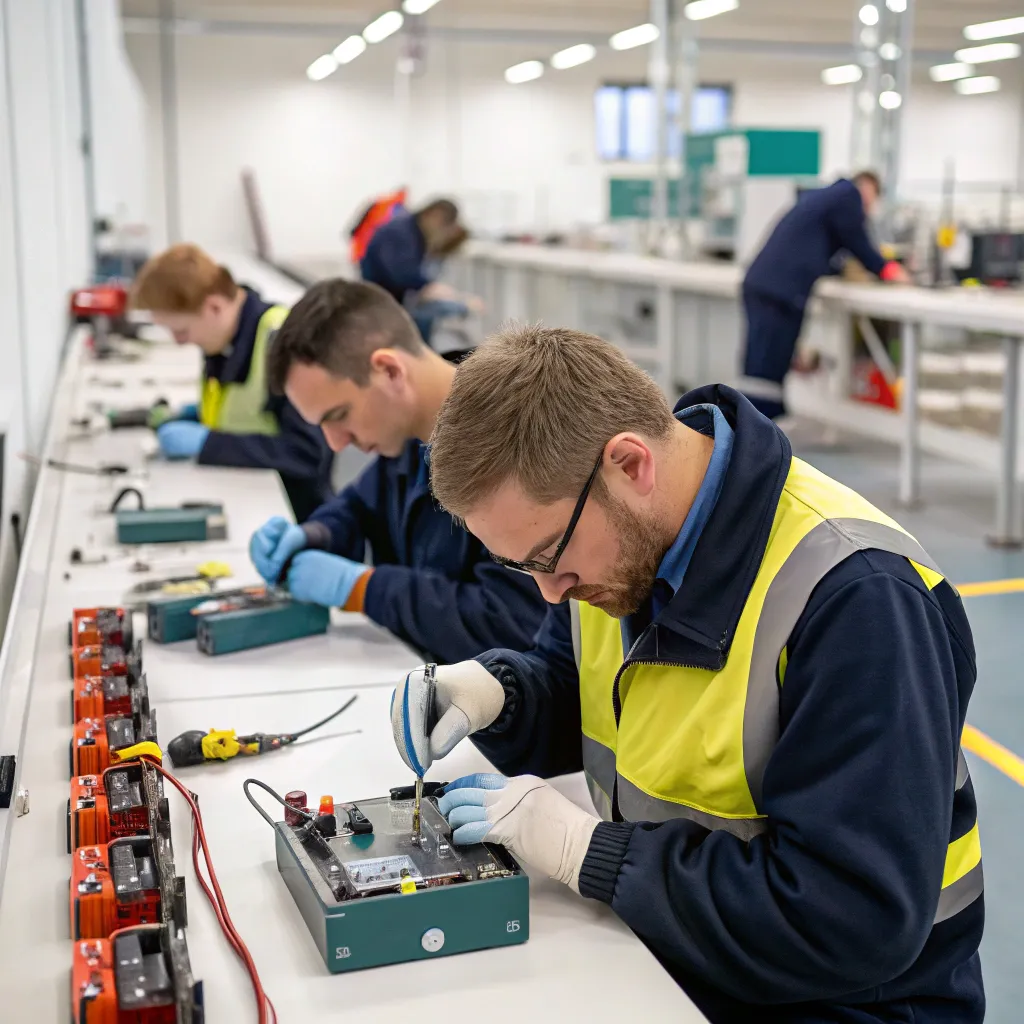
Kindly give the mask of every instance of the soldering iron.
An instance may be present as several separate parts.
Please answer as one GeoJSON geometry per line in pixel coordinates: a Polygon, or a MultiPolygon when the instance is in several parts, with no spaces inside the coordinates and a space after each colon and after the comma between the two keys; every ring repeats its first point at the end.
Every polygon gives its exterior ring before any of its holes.
{"type": "Polygon", "coordinates": [[[332,713],[314,724],[295,732],[276,734],[256,733],[238,736],[234,730],[211,730],[205,733],[200,730],[186,731],[170,741],[167,746],[167,753],[174,767],[185,767],[232,759],[237,756],[256,756],[281,749],[333,720],[349,708],[357,700],[357,694],[332,713]]]}

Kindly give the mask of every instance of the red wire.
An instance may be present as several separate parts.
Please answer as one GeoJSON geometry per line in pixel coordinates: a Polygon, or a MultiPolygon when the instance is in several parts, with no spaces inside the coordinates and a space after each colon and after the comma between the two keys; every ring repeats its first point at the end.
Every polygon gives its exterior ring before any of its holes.
{"type": "Polygon", "coordinates": [[[230,918],[225,899],[213,867],[201,815],[196,798],[180,781],[160,765],[147,759],[148,763],[173,785],[186,800],[192,813],[193,829],[192,853],[194,867],[201,886],[217,916],[219,924],[235,953],[242,961],[250,978],[257,1004],[259,1024],[270,1024],[268,1008],[275,1024],[277,1020],[276,1010],[263,989],[256,966],[248,949],[230,918]],[[202,874],[198,854],[201,847],[209,875],[209,885],[202,874]]]}

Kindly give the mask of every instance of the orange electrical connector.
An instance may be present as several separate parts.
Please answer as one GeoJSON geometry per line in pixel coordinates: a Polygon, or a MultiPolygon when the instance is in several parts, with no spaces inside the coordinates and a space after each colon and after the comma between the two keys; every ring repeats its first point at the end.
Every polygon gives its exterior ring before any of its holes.
{"type": "Polygon", "coordinates": [[[141,759],[110,768],[101,775],[85,775],[74,778],[71,783],[71,794],[68,806],[67,839],[68,854],[81,846],[104,846],[113,839],[127,836],[146,835],[169,819],[167,802],[163,792],[163,781],[157,772],[141,759]]]}
{"type": "Polygon", "coordinates": [[[92,645],[109,644],[120,647],[126,651],[132,649],[133,637],[131,613],[122,608],[106,607],[91,608],[75,609],[69,626],[68,645],[74,649],[92,645]]]}
{"type": "Polygon", "coordinates": [[[162,914],[163,891],[173,892],[173,865],[169,839],[158,834],[116,839],[105,845],[80,847],[73,853],[70,892],[71,938],[107,938],[115,929],[142,924],[161,923],[170,916],[171,906],[162,914]],[[164,872],[171,874],[171,879],[163,879],[164,872]]]}
{"type": "Polygon", "coordinates": [[[155,760],[161,760],[159,748],[156,744],[155,714],[147,706],[129,715],[112,715],[96,718],[83,718],[75,724],[70,751],[70,777],[99,774],[120,760],[145,755],[155,760]]]}
{"type": "Polygon", "coordinates": [[[69,652],[69,672],[72,679],[77,680],[90,676],[106,676],[131,675],[136,678],[141,672],[141,644],[126,650],[116,644],[101,643],[74,648],[69,652]]]}
{"type": "Polygon", "coordinates": [[[143,925],[118,930],[108,939],[82,939],[75,944],[72,967],[72,1015],[76,1024],[203,1024],[202,986],[193,979],[183,932],[167,925],[143,925]]]}
{"type": "Polygon", "coordinates": [[[131,675],[87,676],[75,681],[72,692],[72,724],[77,723],[86,718],[100,718],[113,715],[130,715],[134,712],[144,712],[148,710],[148,689],[144,673],[136,678],[131,675]]]}

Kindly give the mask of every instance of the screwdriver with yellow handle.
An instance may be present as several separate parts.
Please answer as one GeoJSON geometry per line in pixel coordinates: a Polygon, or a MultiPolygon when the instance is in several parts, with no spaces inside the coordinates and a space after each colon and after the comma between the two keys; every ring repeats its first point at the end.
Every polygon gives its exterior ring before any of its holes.
{"type": "Polygon", "coordinates": [[[187,767],[229,760],[239,756],[256,756],[281,749],[292,744],[301,737],[325,725],[345,712],[358,699],[356,694],[334,712],[312,725],[295,732],[275,734],[259,733],[238,735],[235,730],[186,731],[173,739],[167,744],[167,753],[174,767],[187,767]]]}

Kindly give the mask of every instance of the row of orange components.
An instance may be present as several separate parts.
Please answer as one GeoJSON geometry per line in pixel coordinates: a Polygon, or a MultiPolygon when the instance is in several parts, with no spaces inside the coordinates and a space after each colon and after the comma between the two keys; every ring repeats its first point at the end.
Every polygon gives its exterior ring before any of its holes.
{"type": "Polygon", "coordinates": [[[193,981],[184,936],[186,920],[184,879],[175,874],[168,807],[161,776],[151,762],[161,763],[139,646],[133,644],[130,613],[120,608],[76,609],[70,624],[72,690],[71,793],[67,811],[67,846],[72,861],[70,885],[70,926],[73,939],[72,996],[73,1019],[80,1024],[203,1024],[202,986],[193,981]]]}
{"type": "Polygon", "coordinates": [[[142,671],[141,645],[134,645],[130,613],[120,608],[76,609],[69,625],[71,672],[73,683],[71,710],[74,729],[70,751],[70,777],[100,773],[125,756],[145,755],[158,760],[161,756],[156,741],[156,721],[150,706],[145,676],[142,671]]]}

